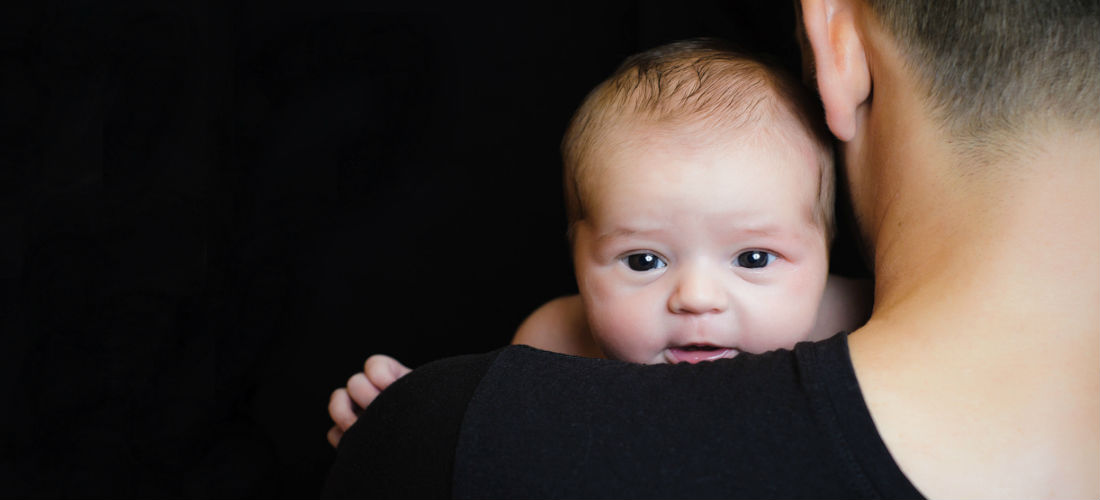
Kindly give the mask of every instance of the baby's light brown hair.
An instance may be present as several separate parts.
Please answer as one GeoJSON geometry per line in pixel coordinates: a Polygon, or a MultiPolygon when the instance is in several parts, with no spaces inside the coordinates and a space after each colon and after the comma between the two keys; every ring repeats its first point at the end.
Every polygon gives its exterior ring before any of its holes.
{"type": "Polygon", "coordinates": [[[819,152],[819,192],[813,215],[814,222],[821,226],[828,246],[834,233],[834,162],[831,137],[826,128],[820,103],[799,81],[783,69],[760,58],[738,51],[724,41],[708,38],[698,38],[667,44],[630,56],[612,74],[589,93],[573,117],[564,135],[561,147],[563,162],[565,201],[571,235],[575,223],[586,218],[585,195],[582,182],[589,159],[616,123],[626,120],[645,120],[651,123],[678,125],[701,124],[708,129],[726,131],[774,124],[773,117],[785,115],[796,120],[819,152]]]}

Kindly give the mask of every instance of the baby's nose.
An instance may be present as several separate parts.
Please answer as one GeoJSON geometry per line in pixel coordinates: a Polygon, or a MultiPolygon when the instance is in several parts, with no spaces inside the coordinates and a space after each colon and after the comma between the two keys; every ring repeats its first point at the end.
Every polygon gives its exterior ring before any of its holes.
{"type": "Polygon", "coordinates": [[[675,289],[669,299],[668,305],[670,312],[680,314],[700,314],[724,312],[728,307],[728,297],[720,279],[713,276],[712,272],[704,269],[689,269],[682,272],[675,289]]]}

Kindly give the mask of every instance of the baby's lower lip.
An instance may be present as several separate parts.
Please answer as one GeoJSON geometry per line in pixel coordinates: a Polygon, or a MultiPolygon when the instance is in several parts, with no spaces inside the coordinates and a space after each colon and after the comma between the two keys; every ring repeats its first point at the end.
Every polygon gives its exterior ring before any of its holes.
{"type": "Polygon", "coordinates": [[[719,347],[686,346],[682,347],[673,347],[666,349],[665,354],[666,360],[670,363],[676,363],[685,362],[694,364],[695,363],[733,357],[739,353],[738,349],[719,347]]]}

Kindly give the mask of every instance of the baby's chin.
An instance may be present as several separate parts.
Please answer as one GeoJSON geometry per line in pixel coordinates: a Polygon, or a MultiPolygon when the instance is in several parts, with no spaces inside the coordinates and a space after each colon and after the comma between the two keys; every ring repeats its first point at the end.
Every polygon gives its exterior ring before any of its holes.
{"type": "Polygon", "coordinates": [[[689,363],[693,364],[706,361],[714,361],[720,359],[728,359],[736,356],[740,353],[739,349],[728,347],[716,346],[704,344],[697,344],[693,345],[668,347],[662,353],[663,362],[672,364],[679,363],[689,363]]]}

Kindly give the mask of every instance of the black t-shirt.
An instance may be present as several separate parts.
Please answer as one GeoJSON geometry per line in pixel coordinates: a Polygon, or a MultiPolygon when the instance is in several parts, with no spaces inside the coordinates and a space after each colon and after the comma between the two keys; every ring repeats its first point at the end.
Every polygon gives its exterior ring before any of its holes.
{"type": "Polygon", "coordinates": [[[324,497],[593,498],[917,498],[922,497],[897,466],[879,437],[860,393],[848,353],[846,334],[784,350],[705,363],[648,366],[567,356],[515,345],[484,354],[456,357],[427,364],[395,383],[375,400],[344,437],[324,490],[324,497]]]}

